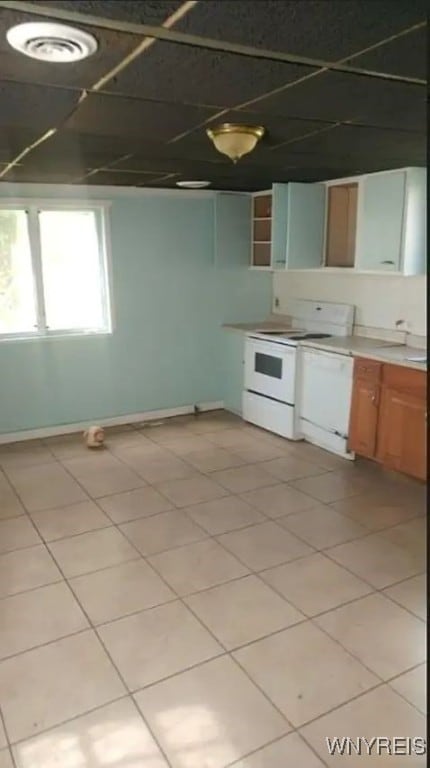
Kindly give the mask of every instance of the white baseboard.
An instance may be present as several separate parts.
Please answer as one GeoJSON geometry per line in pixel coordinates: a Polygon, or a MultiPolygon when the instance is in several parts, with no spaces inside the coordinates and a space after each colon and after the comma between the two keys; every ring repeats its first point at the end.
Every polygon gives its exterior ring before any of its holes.
{"type": "MultiPolygon", "coordinates": [[[[86,421],[76,423],[66,424],[9,433],[0,434],[0,444],[5,444],[14,442],[45,438],[66,434],[70,434],[86,430],[93,422],[86,421]]],[[[105,427],[149,421],[168,418],[181,415],[193,414],[195,410],[195,405],[190,405],[173,408],[156,410],[118,416],[94,420],[99,424],[105,427]]],[[[197,403],[197,408],[202,412],[223,409],[224,405],[222,401],[197,403]]]]}

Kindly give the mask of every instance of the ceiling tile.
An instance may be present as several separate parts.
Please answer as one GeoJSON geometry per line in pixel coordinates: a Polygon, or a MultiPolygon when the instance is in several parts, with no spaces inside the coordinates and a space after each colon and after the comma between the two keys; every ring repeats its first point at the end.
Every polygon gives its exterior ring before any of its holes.
{"type": "Polygon", "coordinates": [[[0,126],[21,126],[26,130],[30,128],[41,135],[45,131],[58,125],[73,111],[77,104],[78,96],[76,92],[58,88],[2,81],[0,85],[0,126]]]}
{"type": "Polygon", "coordinates": [[[353,66],[374,71],[408,77],[427,79],[427,46],[428,30],[426,26],[379,46],[373,50],[351,59],[347,63],[353,66]]]}
{"type": "Polygon", "coordinates": [[[177,152],[176,156],[172,155],[163,154],[163,148],[159,147],[156,154],[152,156],[144,155],[135,155],[128,159],[118,163],[117,167],[125,170],[144,171],[152,171],[158,174],[165,173],[185,173],[188,177],[191,172],[194,178],[205,178],[217,172],[217,164],[203,161],[196,160],[192,158],[181,156],[177,152]]]}
{"type": "Polygon", "coordinates": [[[394,2],[390,0],[264,0],[205,0],[200,2],[182,19],[178,22],[175,28],[190,33],[263,48],[333,61],[352,55],[427,18],[427,0],[409,0],[405,2],[394,2]]]}
{"type": "Polygon", "coordinates": [[[155,174],[150,172],[146,173],[134,173],[123,171],[113,171],[107,170],[105,171],[98,171],[82,181],[82,183],[88,184],[87,183],[104,185],[125,186],[141,186],[158,178],[163,174],[155,174]]]}
{"type": "Polygon", "coordinates": [[[273,96],[261,100],[252,105],[255,111],[294,117],[332,121],[353,121],[381,127],[389,127],[410,130],[426,130],[426,88],[423,86],[340,72],[331,71],[318,75],[273,96]]]}
{"type": "Polygon", "coordinates": [[[108,85],[106,90],[146,98],[176,102],[231,107],[263,95],[290,82],[299,79],[316,70],[305,66],[298,66],[277,61],[233,54],[185,45],[158,41],[133,62],[108,85]]]}
{"type": "MultiPolygon", "coordinates": [[[[288,145],[286,152],[318,154],[331,162],[332,158],[341,157],[376,157],[381,158],[412,155],[425,149],[426,143],[424,135],[411,132],[377,129],[360,126],[343,125],[307,138],[299,139],[288,145]]],[[[275,156],[282,151],[282,147],[272,151],[275,156]]]]}
{"type": "Polygon", "coordinates": [[[161,141],[166,141],[208,119],[213,113],[212,109],[176,104],[171,104],[100,94],[89,94],[80,107],[67,124],[67,129],[109,136],[129,137],[143,141],[150,139],[161,141]]]}
{"type": "Polygon", "coordinates": [[[334,124],[326,121],[287,118],[276,115],[260,113],[258,111],[238,110],[233,110],[223,115],[221,119],[209,122],[208,125],[224,122],[237,123],[244,123],[250,125],[262,125],[265,129],[265,134],[259,143],[259,147],[273,146],[311,133],[329,128],[334,124]]]}
{"type": "Polygon", "coordinates": [[[44,171],[42,175],[40,171],[36,171],[20,166],[15,166],[0,180],[4,182],[30,183],[73,184],[76,177],[74,173],[50,172],[44,171]]]}
{"type": "Polygon", "coordinates": [[[32,128],[26,128],[15,125],[0,125],[0,160],[7,163],[12,161],[16,157],[27,147],[36,141],[41,136],[41,130],[36,127],[32,128]]]}
{"type": "Polygon", "coordinates": [[[121,61],[139,44],[141,37],[80,24],[77,27],[94,35],[98,42],[98,50],[90,58],[70,64],[55,64],[36,60],[15,51],[8,43],[6,37],[6,31],[14,25],[27,22],[44,21],[44,18],[33,14],[25,14],[0,8],[0,70],[3,78],[31,82],[35,82],[79,88],[89,88],[121,61]]]}
{"type": "Polygon", "coordinates": [[[115,140],[109,137],[91,136],[76,134],[70,132],[60,131],[37,147],[26,157],[26,166],[36,169],[50,169],[54,167],[62,171],[74,169],[100,168],[117,161],[128,154],[126,142],[118,144],[115,140]]]}
{"type": "Polygon", "coordinates": [[[94,15],[96,16],[130,22],[152,25],[160,25],[183,4],[182,0],[76,0],[44,0],[43,4],[55,8],[94,15]]]}

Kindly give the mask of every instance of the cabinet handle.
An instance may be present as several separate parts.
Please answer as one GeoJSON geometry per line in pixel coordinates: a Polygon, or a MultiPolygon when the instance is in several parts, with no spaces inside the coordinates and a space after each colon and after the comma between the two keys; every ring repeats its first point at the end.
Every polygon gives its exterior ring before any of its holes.
{"type": "Polygon", "coordinates": [[[384,260],[379,263],[383,264],[387,264],[394,265],[394,261],[392,260],[384,260]]]}

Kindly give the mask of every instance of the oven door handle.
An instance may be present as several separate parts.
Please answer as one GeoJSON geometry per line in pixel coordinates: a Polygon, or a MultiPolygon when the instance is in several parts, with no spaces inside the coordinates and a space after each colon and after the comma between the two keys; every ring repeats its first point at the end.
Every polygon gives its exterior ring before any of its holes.
{"type": "Polygon", "coordinates": [[[294,356],[296,353],[296,348],[292,346],[288,346],[281,343],[261,341],[250,338],[246,342],[246,352],[254,353],[258,352],[263,354],[272,355],[279,357],[294,356]]]}

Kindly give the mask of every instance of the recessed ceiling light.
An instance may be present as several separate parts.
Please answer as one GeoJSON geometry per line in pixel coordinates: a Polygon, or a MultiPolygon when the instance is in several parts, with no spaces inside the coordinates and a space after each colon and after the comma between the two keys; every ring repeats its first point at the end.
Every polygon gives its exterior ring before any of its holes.
{"type": "Polygon", "coordinates": [[[61,24],[49,22],[34,22],[17,25],[7,31],[6,36],[8,43],[15,49],[21,53],[32,58],[51,63],[69,63],[81,60],[94,54],[98,46],[97,40],[91,35],[81,30],[61,24]]]}
{"type": "Polygon", "coordinates": [[[194,181],[180,181],[176,182],[177,187],[192,189],[197,189],[204,188],[210,185],[211,181],[203,181],[198,180],[194,181]]]}

